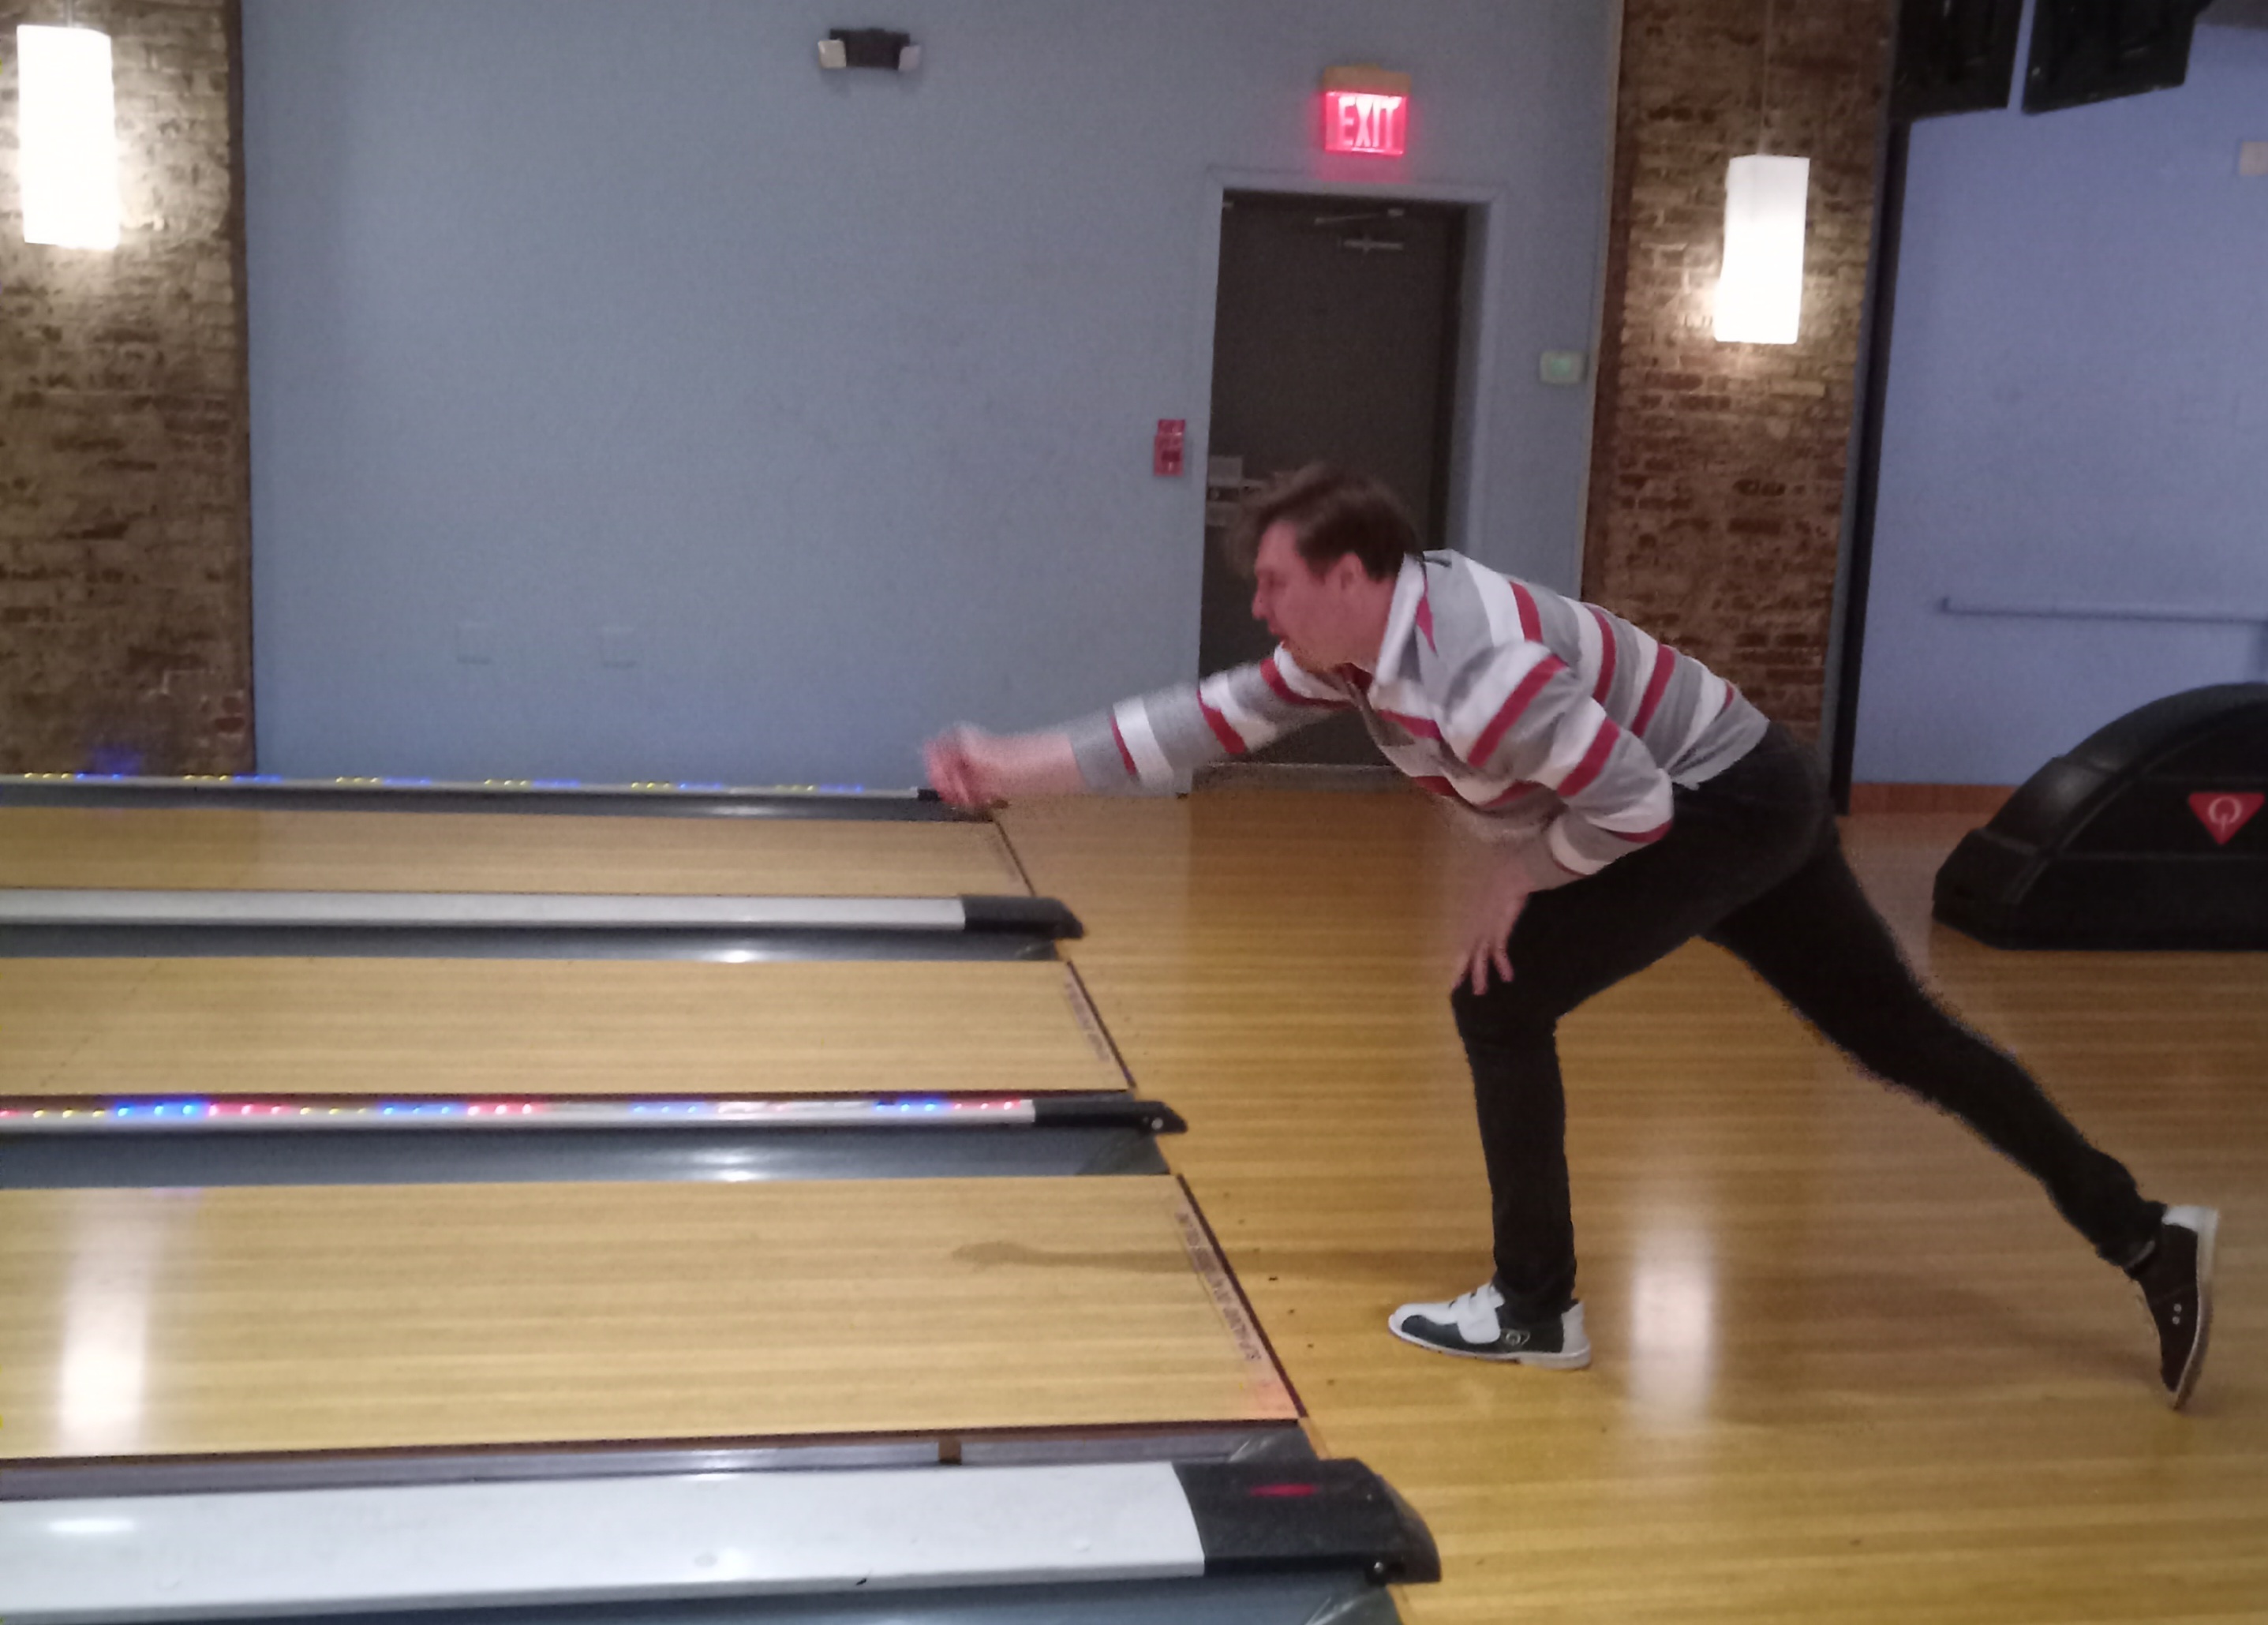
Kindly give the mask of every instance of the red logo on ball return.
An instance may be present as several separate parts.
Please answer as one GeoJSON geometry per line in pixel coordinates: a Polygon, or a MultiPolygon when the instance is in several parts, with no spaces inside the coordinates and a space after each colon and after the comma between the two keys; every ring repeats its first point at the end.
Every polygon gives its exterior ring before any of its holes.
{"type": "Polygon", "coordinates": [[[2246,825],[2268,799],[2262,792],[2198,791],[2188,797],[2190,807],[2218,844],[2224,847],[2246,825]]]}

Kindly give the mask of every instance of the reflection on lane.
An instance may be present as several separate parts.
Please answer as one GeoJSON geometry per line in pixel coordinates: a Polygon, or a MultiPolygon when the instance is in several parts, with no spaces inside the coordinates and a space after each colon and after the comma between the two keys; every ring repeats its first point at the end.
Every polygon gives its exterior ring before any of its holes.
{"type": "Polygon", "coordinates": [[[79,1194],[69,1219],[70,1242],[57,1399],[55,1454],[97,1455],[130,1453],[139,1446],[147,1392],[151,1305],[164,1262],[168,1230],[186,1218],[195,1192],[89,1190],[79,1194]]]}

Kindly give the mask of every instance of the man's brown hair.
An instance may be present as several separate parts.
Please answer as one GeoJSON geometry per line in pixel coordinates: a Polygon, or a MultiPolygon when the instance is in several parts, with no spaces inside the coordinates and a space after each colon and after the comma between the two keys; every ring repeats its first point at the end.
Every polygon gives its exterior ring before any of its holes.
{"type": "Polygon", "coordinates": [[[1252,577],[1262,536],[1278,523],[1288,524],[1295,533],[1297,550],[1312,571],[1321,573],[1344,556],[1353,555],[1372,580],[1389,580],[1398,573],[1403,559],[1423,551],[1414,526],[1395,495],[1381,482],[1322,463],[1314,463],[1276,480],[1246,499],[1224,543],[1228,562],[1243,577],[1252,577]]]}

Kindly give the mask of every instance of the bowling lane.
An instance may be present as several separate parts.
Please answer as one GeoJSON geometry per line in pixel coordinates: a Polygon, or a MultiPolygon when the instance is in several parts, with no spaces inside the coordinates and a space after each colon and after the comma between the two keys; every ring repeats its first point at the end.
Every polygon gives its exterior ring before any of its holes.
{"type": "Polygon", "coordinates": [[[0,1192],[0,1460],[411,1449],[600,1441],[725,1440],[1286,1420],[1298,1409],[1175,1180],[1143,1178],[703,1185],[421,1186],[0,1192]]]}
{"type": "Polygon", "coordinates": [[[703,895],[873,896],[1024,895],[1028,890],[998,828],[990,823],[800,820],[692,820],[468,813],[297,812],[225,809],[0,807],[0,886],[121,889],[547,893],[703,895]]]}
{"type": "Polygon", "coordinates": [[[1127,1084],[1069,967],[1058,962],[844,961],[674,962],[549,960],[91,958],[0,960],[0,1098],[24,1100],[179,1095],[512,1096],[791,1094],[863,1096],[911,1092],[1050,1093],[1123,1090],[1127,1084]]]}

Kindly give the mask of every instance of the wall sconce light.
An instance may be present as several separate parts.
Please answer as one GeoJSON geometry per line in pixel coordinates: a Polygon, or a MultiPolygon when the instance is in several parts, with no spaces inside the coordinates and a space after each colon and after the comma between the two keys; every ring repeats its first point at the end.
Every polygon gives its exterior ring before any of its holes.
{"type": "Polygon", "coordinates": [[[111,39],[89,29],[25,25],[18,28],[19,77],[19,176],[26,242],[67,247],[112,249],[118,245],[120,214],[111,39]]]}
{"type": "Polygon", "coordinates": [[[1798,342],[1801,304],[1808,168],[1806,158],[1755,154],[1734,158],[1728,165],[1722,274],[1717,296],[1713,334],[1720,342],[1783,344],[1798,342]]]}

